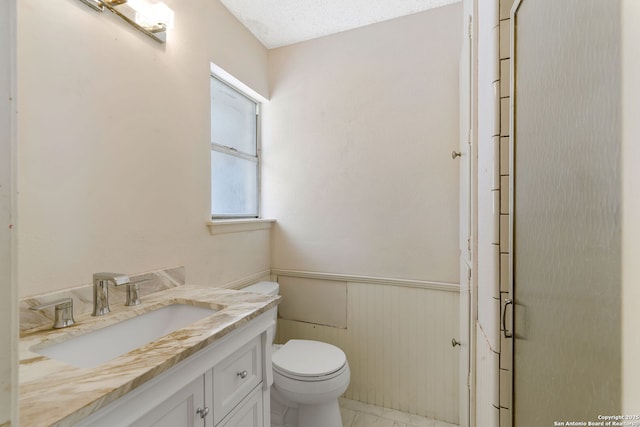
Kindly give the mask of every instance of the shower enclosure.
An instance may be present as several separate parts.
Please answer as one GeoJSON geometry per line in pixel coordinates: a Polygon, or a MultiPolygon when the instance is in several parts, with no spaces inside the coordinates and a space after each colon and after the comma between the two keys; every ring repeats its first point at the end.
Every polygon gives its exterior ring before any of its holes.
{"type": "Polygon", "coordinates": [[[620,24],[620,2],[613,0],[519,0],[512,10],[512,142],[512,219],[511,230],[513,323],[514,345],[513,421],[516,427],[537,427],[563,425],[558,423],[599,421],[598,415],[616,415],[621,413],[621,360],[622,218],[620,24]]]}

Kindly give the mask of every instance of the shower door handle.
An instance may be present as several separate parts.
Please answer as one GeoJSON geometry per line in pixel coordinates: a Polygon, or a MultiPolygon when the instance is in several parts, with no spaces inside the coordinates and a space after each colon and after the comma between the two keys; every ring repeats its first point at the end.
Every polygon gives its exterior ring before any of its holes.
{"type": "Polygon", "coordinates": [[[513,300],[511,299],[505,299],[504,301],[504,305],[502,315],[502,327],[505,338],[511,338],[513,337],[513,333],[508,330],[506,324],[506,316],[507,308],[510,304],[513,308],[513,300]]]}

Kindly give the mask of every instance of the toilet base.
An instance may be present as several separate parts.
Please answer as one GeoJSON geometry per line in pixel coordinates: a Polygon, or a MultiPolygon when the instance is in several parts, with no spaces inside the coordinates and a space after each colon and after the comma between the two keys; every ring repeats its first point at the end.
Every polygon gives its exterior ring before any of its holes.
{"type": "Polygon", "coordinates": [[[320,405],[300,405],[298,408],[298,427],[343,427],[338,401],[336,400],[331,402],[320,405]]]}
{"type": "Polygon", "coordinates": [[[285,400],[278,392],[275,387],[271,387],[271,427],[343,427],[338,400],[336,399],[317,405],[310,405],[294,404],[285,400]]]}

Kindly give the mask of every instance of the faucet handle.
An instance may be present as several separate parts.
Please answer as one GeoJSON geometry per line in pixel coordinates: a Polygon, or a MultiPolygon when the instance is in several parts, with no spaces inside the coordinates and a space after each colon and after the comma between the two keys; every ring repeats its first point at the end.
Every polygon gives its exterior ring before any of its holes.
{"type": "Polygon", "coordinates": [[[93,282],[102,281],[107,281],[112,282],[116,287],[121,285],[130,283],[129,275],[119,273],[101,272],[99,273],[93,273],[93,282]]]}
{"type": "Polygon", "coordinates": [[[73,315],[73,302],[72,298],[65,298],[31,307],[28,309],[40,311],[50,307],[55,307],[54,323],[53,328],[58,329],[67,327],[73,325],[75,322],[73,315]]]}
{"type": "Polygon", "coordinates": [[[139,285],[150,281],[152,279],[146,279],[135,282],[126,284],[126,299],[125,306],[135,306],[140,304],[141,302],[139,294],[139,285]]]}

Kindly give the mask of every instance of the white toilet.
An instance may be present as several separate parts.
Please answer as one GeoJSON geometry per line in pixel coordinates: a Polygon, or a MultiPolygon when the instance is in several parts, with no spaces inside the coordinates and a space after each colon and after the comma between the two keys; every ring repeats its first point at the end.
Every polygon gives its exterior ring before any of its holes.
{"type": "MultiPolygon", "coordinates": [[[[347,390],[350,379],[350,370],[344,351],[328,343],[306,340],[291,340],[283,345],[272,345],[273,385],[271,389],[271,427],[343,427],[337,398],[347,390]]],[[[279,284],[275,282],[260,282],[243,289],[245,291],[264,294],[275,295],[279,294],[279,284]]],[[[275,338],[275,329],[272,334],[275,338]]]]}

